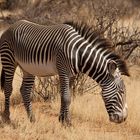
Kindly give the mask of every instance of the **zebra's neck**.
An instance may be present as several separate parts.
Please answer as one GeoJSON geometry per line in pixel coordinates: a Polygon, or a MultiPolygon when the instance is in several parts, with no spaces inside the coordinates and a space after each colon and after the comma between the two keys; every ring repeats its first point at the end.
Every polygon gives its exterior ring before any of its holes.
{"type": "Polygon", "coordinates": [[[106,79],[106,76],[108,72],[107,69],[107,63],[108,61],[107,56],[109,55],[104,56],[104,54],[107,52],[104,50],[101,49],[103,48],[96,48],[101,44],[100,43],[96,44],[93,48],[92,46],[88,48],[84,48],[86,49],[86,53],[80,52],[79,56],[81,61],[81,65],[78,65],[82,67],[79,68],[81,72],[86,74],[93,79],[99,83],[104,79],[106,79]]]}

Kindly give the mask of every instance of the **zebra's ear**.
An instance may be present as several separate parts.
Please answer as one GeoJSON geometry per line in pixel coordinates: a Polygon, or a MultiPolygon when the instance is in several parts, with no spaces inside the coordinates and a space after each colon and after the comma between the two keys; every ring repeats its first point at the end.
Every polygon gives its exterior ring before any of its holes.
{"type": "Polygon", "coordinates": [[[117,63],[115,61],[111,60],[110,60],[108,64],[108,69],[109,73],[111,73],[113,75],[117,67],[117,63]]]}

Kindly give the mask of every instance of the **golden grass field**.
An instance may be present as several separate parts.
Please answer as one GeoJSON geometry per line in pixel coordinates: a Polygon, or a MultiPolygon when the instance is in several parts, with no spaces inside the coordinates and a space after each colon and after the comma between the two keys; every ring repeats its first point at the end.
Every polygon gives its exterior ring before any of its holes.
{"type": "MultiPolygon", "coordinates": [[[[20,80],[19,76],[15,76],[14,87],[14,91],[11,100],[13,105],[11,107],[11,124],[5,124],[1,122],[0,125],[0,140],[140,140],[140,93],[140,67],[130,67],[131,76],[130,78],[124,77],[127,89],[127,99],[129,110],[129,115],[125,123],[120,124],[116,124],[109,122],[107,113],[106,111],[100,94],[92,94],[88,93],[81,96],[77,96],[75,100],[71,102],[72,123],[72,127],[66,128],[59,123],[58,119],[60,103],[59,99],[53,102],[37,102],[33,103],[33,108],[36,118],[36,123],[30,123],[28,119],[24,108],[23,103],[15,104],[15,106],[13,102],[19,101],[20,103],[21,99],[20,95],[18,91],[20,80]]],[[[0,98],[1,112],[3,109],[3,93],[1,93],[0,98]]]]}

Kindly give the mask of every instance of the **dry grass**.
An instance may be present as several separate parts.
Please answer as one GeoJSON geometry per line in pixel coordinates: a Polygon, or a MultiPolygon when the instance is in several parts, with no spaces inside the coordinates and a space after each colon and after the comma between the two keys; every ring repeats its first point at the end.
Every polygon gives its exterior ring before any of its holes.
{"type": "MultiPolygon", "coordinates": [[[[23,104],[19,104],[11,107],[11,120],[12,120],[11,124],[7,124],[1,123],[0,126],[0,139],[3,140],[33,140],[74,140],[113,140],[140,140],[140,121],[139,123],[140,115],[140,105],[139,107],[140,96],[139,92],[140,88],[139,86],[140,82],[140,67],[131,68],[132,78],[124,78],[126,83],[128,93],[127,94],[127,99],[129,110],[129,115],[127,121],[121,124],[116,124],[109,122],[108,117],[101,98],[99,94],[94,95],[92,94],[86,94],[82,96],[78,97],[73,101],[71,106],[72,118],[72,127],[68,128],[63,127],[58,121],[58,117],[60,102],[59,100],[52,103],[39,102],[33,103],[33,109],[36,116],[36,122],[31,124],[27,118],[25,110],[23,104]]],[[[12,98],[20,98],[20,95],[17,96],[17,89],[12,98]]],[[[20,80],[18,77],[16,77],[17,85],[20,80]]],[[[0,98],[1,104],[3,104],[3,97],[0,98]]]]}

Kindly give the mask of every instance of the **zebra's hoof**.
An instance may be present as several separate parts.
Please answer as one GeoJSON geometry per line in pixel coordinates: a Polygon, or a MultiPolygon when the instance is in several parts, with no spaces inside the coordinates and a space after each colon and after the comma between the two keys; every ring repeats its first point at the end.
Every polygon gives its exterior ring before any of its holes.
{"type": "Polygon", "coordinates": [[[60,122],[65,126],[71,127],[69,126],[73,125],[71,124],[71,120],[70,117],[67,116],[66,118],[66,116],[61,114],[59,117],[59,122],[60,122]]]}
{"type": "Polygon", "coordinates": [[[31,114],[33,115],[29,116],[30,122],[33,123],[36,121],[35,116],[36,115],[31,114]]]}

